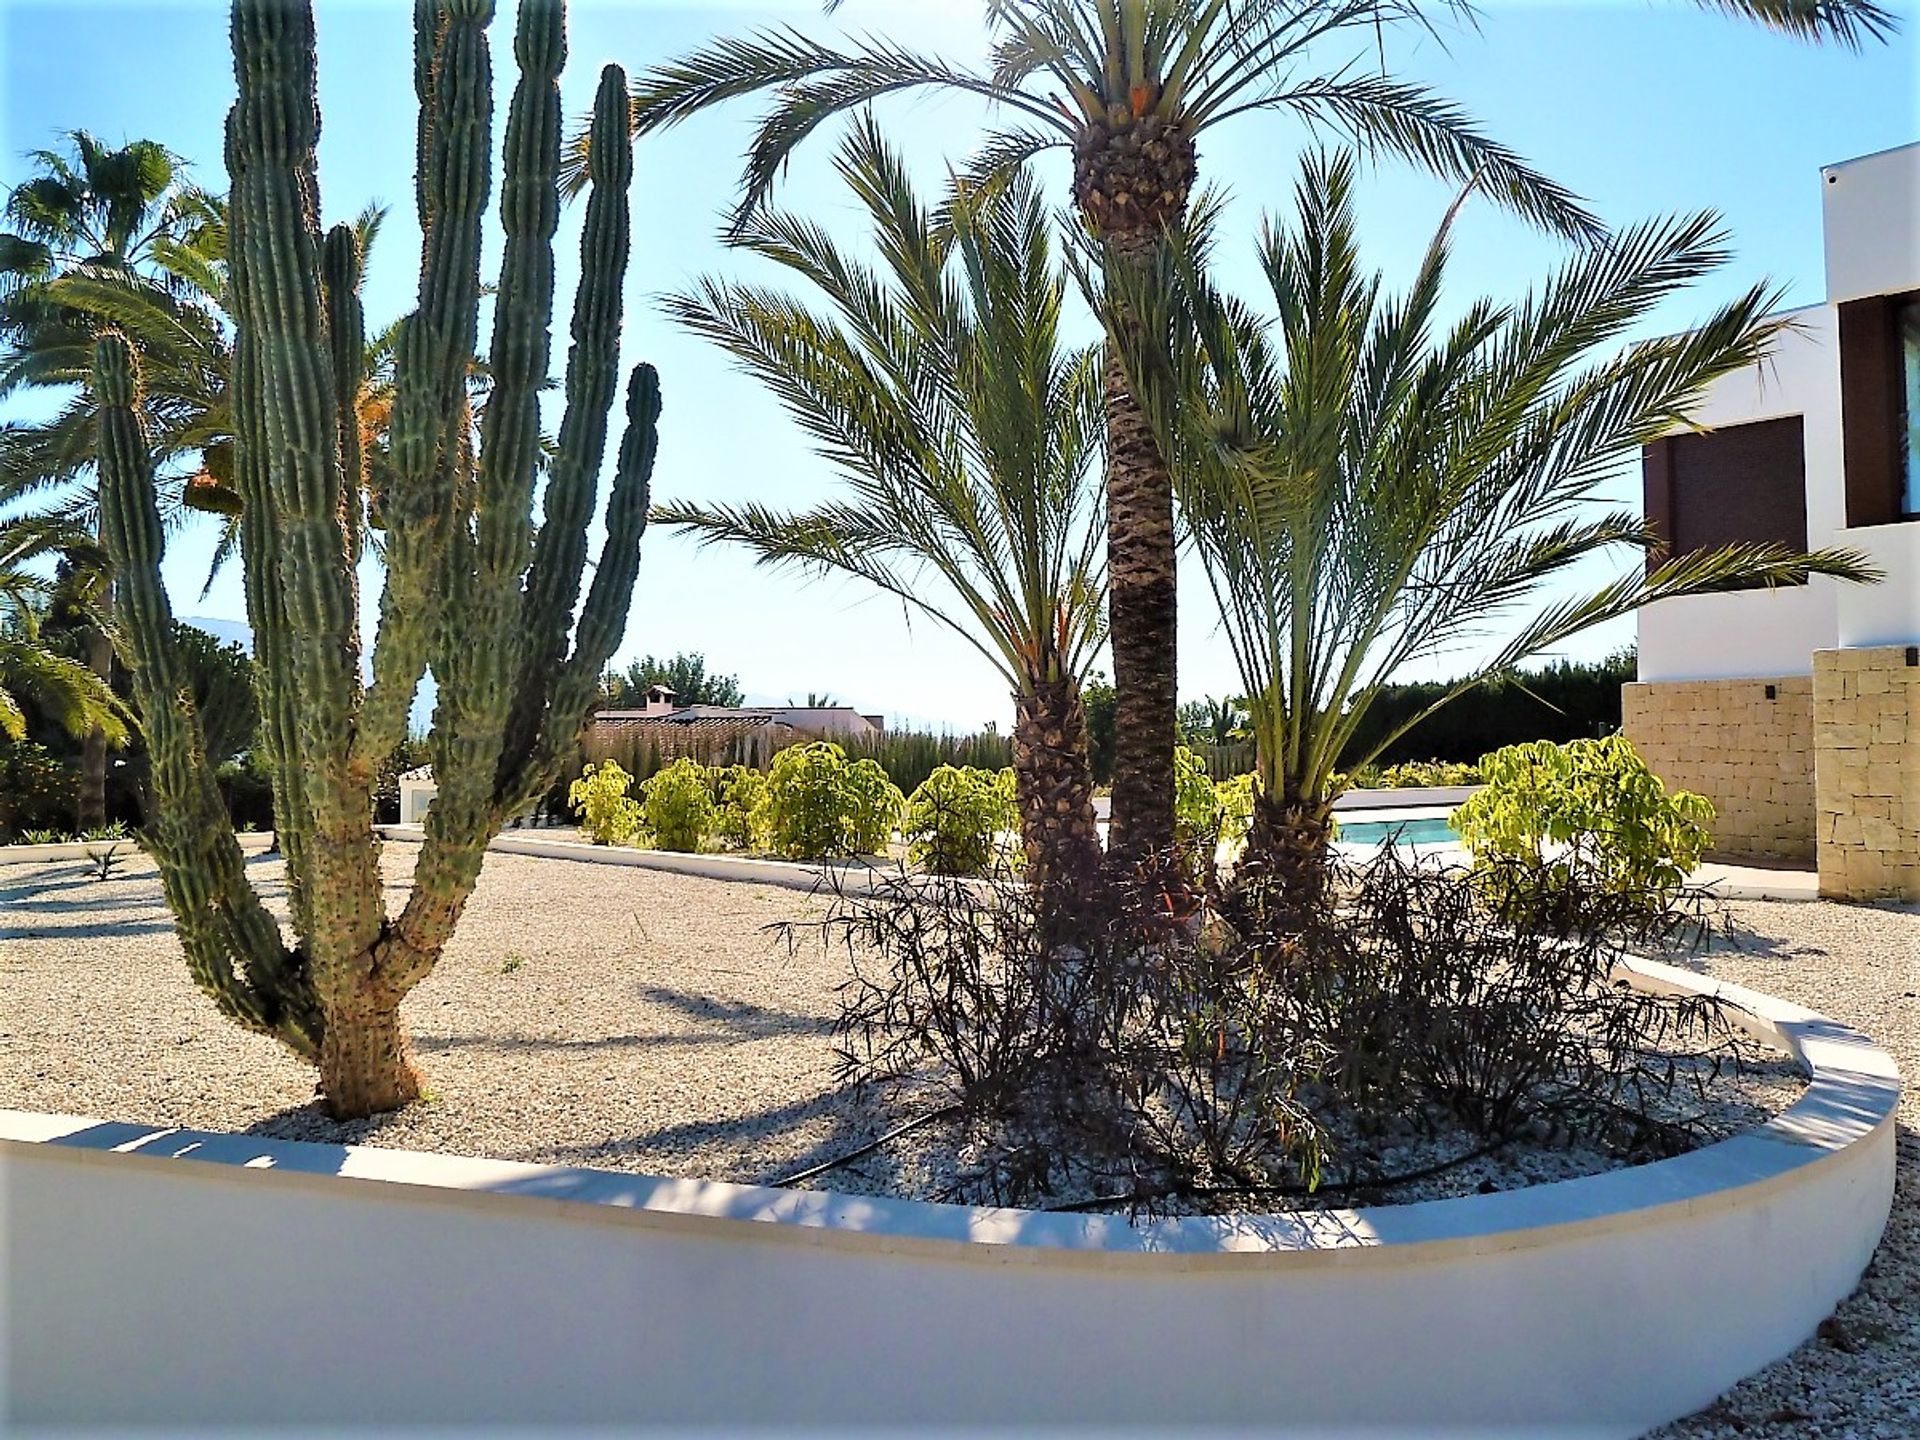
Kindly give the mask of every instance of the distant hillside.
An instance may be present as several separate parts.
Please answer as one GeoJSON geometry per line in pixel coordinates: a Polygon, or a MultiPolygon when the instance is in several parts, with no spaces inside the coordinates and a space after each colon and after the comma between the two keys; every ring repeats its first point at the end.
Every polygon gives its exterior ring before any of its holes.
{"type": "Polygon", "coordinates": [[[238,644],[251,655],[252,641],[250,628],[245,622],[208,617],[189,616],[181,618],[181,622],[207,632],[222,642],[238,644]]]}

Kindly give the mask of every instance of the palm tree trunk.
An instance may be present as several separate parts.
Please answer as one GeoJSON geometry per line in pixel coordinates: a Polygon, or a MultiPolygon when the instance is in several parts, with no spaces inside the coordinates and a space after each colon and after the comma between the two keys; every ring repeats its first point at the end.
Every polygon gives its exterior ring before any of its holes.
{"type": "Polygon", "coordinates": [[[1268,904],[1267,920],[1296,928],[1326,905],[1331,870],[1333,823],[1331,800],[1297,797],[1274,799],[1263,793],[1256,796],[1246,848],[1235,876],[1240,887],[1268,904]]]}
{"type": "Polygon", "coordinates": [[[1026,693],[1017,694],[1012,746],[1016,796],[1030,881],[1041,891],[1055,894],[1085,888],[1099,872],[1101,855],[1093,805],[1093,785],[1085,714],[1077,683],[1070,679],[1030,681],[1026,693]]]}
{"type": "MultiPolygon", "coordinates": [[[[1171,477],[1147,419],[1128,382],[1119,354],[1110,345],[1105,367],[1109,621],[1116,698],[1110,851],[1117,859],[1136,860],[1171,847],[1174,836],[1173,799],[1177,715],[1176,554],[1171,477]]],[[[1151,265],[1158,241],[1155,232],[1145,230],[1111,235],[1108,249],[1115,262],[1142,268],[1151,265]]]]}
{"type": "MultiPolygon", "coordinates": [[[[103,732],[96,726],[89,731],[83,742],[80,786],[76,803],[76,830],[83,831],[103,827],[107,823],[106,804],[107,742],[103,732]]],[[[110,682],[113,656],[112,642],[103,629],[93,628],[87,634],[88,666],[104,685],[110,682]]]]}

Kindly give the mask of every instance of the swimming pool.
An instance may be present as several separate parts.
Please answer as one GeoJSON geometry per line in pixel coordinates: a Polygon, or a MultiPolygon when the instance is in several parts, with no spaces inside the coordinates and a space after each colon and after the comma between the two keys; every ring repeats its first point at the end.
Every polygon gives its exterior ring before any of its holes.
{"type": "Polygon", "coordinates": [[[1445,815],[1397,820],[1339,820],[1335,839],[1341,843],[1370,844],[1394,843],[1411,845],[1432,844],[1458,844],[1460,838],[1445,815]]]}

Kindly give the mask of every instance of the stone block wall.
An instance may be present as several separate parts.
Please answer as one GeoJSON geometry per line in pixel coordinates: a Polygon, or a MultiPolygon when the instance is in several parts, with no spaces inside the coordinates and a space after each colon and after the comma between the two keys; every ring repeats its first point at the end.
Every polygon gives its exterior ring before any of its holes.
{"type": "Polygon", "coordinates": [[[1623,689],[1623,731],[1667,787],[1705,795],[1717,808],[1712,855],[1723,859],[1811,863],[1816,853],[1814,682],[1809,676],[1768,679],[1708,680],[1627,684],[1623,689]]]}
{"type": "Polygon", "coordinates": [[[1824,650],[1815,653],[1814,716],[1817,756],[1818,859],[1821,894],[1840,899],[1920,899],[1920,665],[1909,665],[1906,646],[1824,650]]]}

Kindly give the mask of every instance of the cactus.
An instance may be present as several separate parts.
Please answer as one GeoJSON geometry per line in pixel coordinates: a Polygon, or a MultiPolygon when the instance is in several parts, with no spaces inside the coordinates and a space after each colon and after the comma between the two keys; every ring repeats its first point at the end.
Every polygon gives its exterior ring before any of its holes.
{"type": "Polygon", "coordinates": [[[633,370],[601,558],[574,625],[615,390],[631,171],[625,75],[611,65],[602,73],[592,133],[595,158],[565,384],[567,405],[539,528],[530,517],[541,454],[539,395],[549,370],[561,121],[558,79],[567,54],[563,0],[522,0],[514,44],[518,78],[504,135],[500,213],[505,243],[488,363],[492,386],[474,442],[467,382],[478,343],[482,220],[489,190],[491,0],[418,0],[414,8],[422,265],[419,300],[400,337],[385,512],[386,577],[366,684],[357,587],[364,463],[354,405],[362,382],[361,260],[349,228],[318,226],[315,34],[307,0],[233,0],[232,41],[239,95],[227,122],[235,344],[231,484],[240,501],[246,595],[261,685],[261,749],[273,774],[278,835],[287,865],[293,943],[247,881],[173,651],[151,464],[142,437],[137,363],[125,339],[109,333],[96,343],[103,529],[119,572],[117,612],[153,759],[154,810],[146,833],[195,980],[224,1014],[315,1064],[328,1110],[343,1119],[400,1107],[421,1094],[400,1017],[401,1002],[435,964],[473,890],[488,840],[553,784],[582,730],[598,676],[622,638],[646,517],[660,400],[652,367],[633,370]],[[430,667],[440,688],[428,745],[438,784],[405,906],[390,916],[383,901],[371,789],[430,667]]]}

